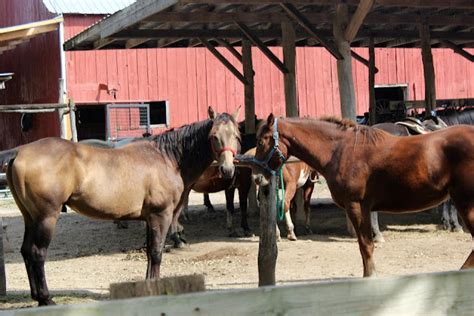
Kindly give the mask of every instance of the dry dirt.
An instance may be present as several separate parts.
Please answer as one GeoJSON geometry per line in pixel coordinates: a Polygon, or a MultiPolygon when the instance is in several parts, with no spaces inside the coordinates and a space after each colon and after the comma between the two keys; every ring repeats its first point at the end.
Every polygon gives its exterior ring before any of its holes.
{"type": "MultiPolygon", "coordinates": [[[[118,229],[110,222],[94,221],[72,212],[61,214],[53,241],[49,249],[46,271],[49,287],[59,304],[64,304],[107,299],[109,283],[143,279],[146,271],[146,257],[144,251],[144,225],[133,221],[128,229],[118,229]]],[[[224,197],[223,193],[210,195],[217,211],[209,214],[202,205],[202,196],[194,193],[191,198],[191,221],[184,224],[190,247],[165,254],[162,266],[162,276],[170,276],[200,273],[205,274],[207,289],[221,289],[257,286],[257,263],[258,237],[242,238],[228,238],[225,226],[224,197]]],[[[278,284],[297,283],[316,280],[360,277],[362,273],[362,264],[356,240],[346,233],[344,212],[328,202],[329,195],[324,185],[318,185],[313,196],[312,205],[312,228],[315,234],[306,236],[299,236],[299,241],[291,242],[284,239],[278,245],[279,250],[276,274],[278,284]]],[[[458,270],[473,247],[471,236],[466,233],[454,233],[438,230],[439,216],[428,211],[415,214],[401,215],[380,214],[380,219],[386,242],[377,246],[375,253],[378,275],[383,276],[452,270],[458,270]]],[[[25,269],[19,252],[23,231],[23,220],[13,204],[1,202],[0,213],[8,227],[7,232],[12,251],[5,253],[8,296],[0,301],[0,309],[33,306],[33,302],[29,299],[29,287],[25,269]]],[[[258,236],[258,218],[254,215],[250,220],[250,225],[258,236]]]]}

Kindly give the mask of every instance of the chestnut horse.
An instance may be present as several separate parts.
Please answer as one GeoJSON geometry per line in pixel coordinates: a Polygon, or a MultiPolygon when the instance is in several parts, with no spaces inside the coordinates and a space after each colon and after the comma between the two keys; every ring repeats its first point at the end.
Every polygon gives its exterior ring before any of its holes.
{"type": "Polygon", "coordinates": [[[54,304],[48,290],[44,268],[47,251],[61,210],[65,205],[80,213],[98,219],[142,220],[147,222],[147,250],[148,264],[146,278],[159,278],[165,238],[171,223],[179,214],[184,197],[189,193],[193,184],[214,159],[218,160],[219,169],[224,177],[233,177],[235,167],[233,163],[240,136],[236,121],[238,110],[233,116],[224,113],[211,120],[199,122],[143,140],[136,141],[117,149],[105,149],[72,142],[57,138],[47,138],[0,153],[0,167],[7,163],[7,176],[8,184],[25,222],[24,240],[21,249],[29,279],[32,298],[42,305],[54,304]]]}
{"type": "MultiPolygon", "coordinates": [[[[356,231],[364,268],[362,274],[366,277],[375,275],[375,266],[373,256],[374,247],[370,216],[371,211],[410,212],[427,209],[437,205],[451,197],[472,236],[474,236],[474,127],[460,125],[422,135],[410,137],[397,137],[380,130],[365,126],[358,126],[350,120],[330,119],[323,120],[294,118],[277,119],[270,113],[266,123],[261,126],[257,134],[257,148],[256,157],[269,174],[278,170],[289,156],[294,156],[307,163],[325,178],[335,203],[345,209],[356,231]]],[[[461,268],[474,268],[474,251],[472,250],[461,268]]]]}

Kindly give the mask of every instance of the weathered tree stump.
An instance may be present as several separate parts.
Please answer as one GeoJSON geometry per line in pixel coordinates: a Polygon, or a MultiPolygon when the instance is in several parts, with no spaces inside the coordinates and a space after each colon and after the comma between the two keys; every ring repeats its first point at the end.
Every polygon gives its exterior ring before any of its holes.
{"type": "Polygon", "coordinates": [[[128,298],[149,296],[168,295],[174,295],[188,293],[205,291],[205,281],[204,276],[195,274],[196,275],[192,275],[146,280],[134,282],[115,283],[110,285],[110,299],[123,299],[128,298]]]}

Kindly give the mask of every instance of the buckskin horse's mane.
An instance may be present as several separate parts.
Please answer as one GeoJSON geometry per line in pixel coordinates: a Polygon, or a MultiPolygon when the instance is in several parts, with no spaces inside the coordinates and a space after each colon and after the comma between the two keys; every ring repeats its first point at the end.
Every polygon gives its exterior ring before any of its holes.
{"type": "MultiPolygon", "coordinates": [[[[203,144],[198,144],[204,139],[207,141],[213,126],[213,121],[209,119],[207,120],[198,122],[180,127],[181,128],[173,129],[148,138],[155,143],[158,150],[179,163],[181,163],[185,160],[191,160],[197,162],[207,161],[211,153],[211,148],[209,143],[203,144]]],[[[234,125],[236,123],[232,116],[226,113],[224,113],[219,115],[218,120],[219,120],[225,123],[231,121],[234,125]]]]}

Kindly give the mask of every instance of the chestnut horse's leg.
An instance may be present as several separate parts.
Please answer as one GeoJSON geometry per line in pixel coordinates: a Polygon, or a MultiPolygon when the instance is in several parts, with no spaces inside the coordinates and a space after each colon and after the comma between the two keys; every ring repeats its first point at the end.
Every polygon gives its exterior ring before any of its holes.
{"type": "Polygon", "coordinates": [[[311,180],[310,178],[309,178],[306,183],[303,189],[304,189],[303,194],[304,205],[305,217],[305,230],[306,234],[313,234],[311,227],[310,219],[311,213],[310,205],[311,201],[311,197],[314,189],[314,184],[311,180]]]}
{"type": "Polygon", "coordinates": [[[287,239],[292,241],[296,241],[298,239],[297,238],[294,232],[294,225],[292,221],[290,212],[291,202],[295,196],[296,190],[296,182],[294,181],[288,181],[286,189],[285,187],[284,206],[284,210],[285,220],[287,231],[287,239]]]}
{"type": "Polygon", "coordinates": [[[375,265],[373,258],[374,244],[372,236],[372,231],[370,214],[370,210],[362,210],[359,202],[351,202],[346,208],[347,214],[351,221],[357,235],[359,246],[363,261],[364,268],[364,272],[363,276],[365,277],[376,276],[375,265]]]}
{"type": "Polygon", "coordinates": [[[235,188],[232,187],[225,190],[226,204],[226,225],[229,232],[229,237],[238,237],[237,233],[233,224],[233,217],[235,212],[234,205],[234,200],[235,188]]]}
{"type": "Polygon", "coordinates": [[[208,193],[204,193],[203,195],[204,199],[204,205],[208,208],[206,209],[210,212],[215,212],[215,210],[210,200],[209,194],[208,193]]]}
{"type": "Polygon", "coordinates": [[[384,238],[381,232],[379,227],[378,212],[371,212],[371,222],[374,239],[374,242],[381,243],[385,242],[384,238]]]}
{"type": "Polygon", "coordinates": [[[160,268],[165,241],[172,219],[173,213],[171,209],[166,209],[157,214],[150,214],[147,219],[147,253],[148,263],[146,275],[146,279],[160,278],[160,268]]]}

